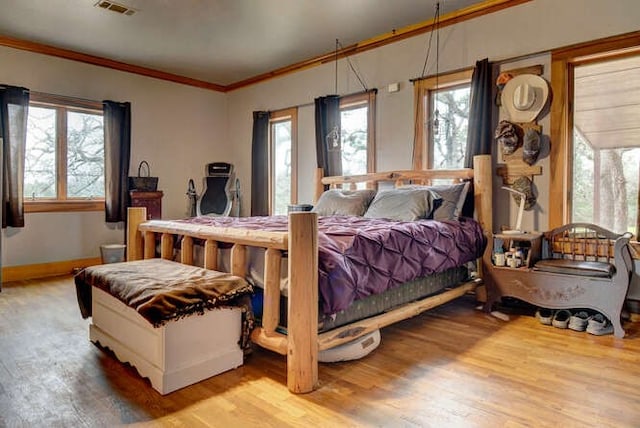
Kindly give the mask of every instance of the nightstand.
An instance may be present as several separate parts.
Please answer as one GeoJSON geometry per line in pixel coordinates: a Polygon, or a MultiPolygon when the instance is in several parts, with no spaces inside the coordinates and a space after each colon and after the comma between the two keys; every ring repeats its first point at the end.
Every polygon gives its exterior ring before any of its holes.
{"type": "Polygon", "coordinates": [[[514,258],[516,253],[519,253],[520,263],[516,266],[510,265],[507,257],[506,263],[502,266],[496,266],[495,257],[493,257],[493,267],[497,268],[514,269],[529,269],[541,258],[541,251],[542,233],[538,232],[528,232],[524,233],[512,234],[499,233],[493,235],[493,251],[492,255],[495,255],[498,244],[501,246],[505,255],[512,251],[514,258]]]}
{"type": "Polygon", "coordinates": [[[148,220],[161,218],[161,200],[163,196],[163,191],[157,191],[147,192],[143,191],[130,191],[129,193],[131,201],[130,207],[145,207],[147,210],[147,218],[148,220]]]}
{"type": "Polygon", "coordinates": [[[541,258],[541,251],[543,234],[539,232],[528,232],[526,233],[511,234],[499,233],[493,234],[492,243],[492,262],[489,267],[485,280],[487,299],[485,303],[485,311],[491,311],[494,303],[499,301],[502,296],[516,297],[534,304],[536,299],[532,297],[532,292],[535,286],[529,283],[529,276],[535,263],[541,258]],[[504,266],[495,266],[495,254],[497,247],[501,246],[505,256],[510,253],[514,255],[518,253],[520,260],[520,264],[510,264],[507,256],[504,266]]]}

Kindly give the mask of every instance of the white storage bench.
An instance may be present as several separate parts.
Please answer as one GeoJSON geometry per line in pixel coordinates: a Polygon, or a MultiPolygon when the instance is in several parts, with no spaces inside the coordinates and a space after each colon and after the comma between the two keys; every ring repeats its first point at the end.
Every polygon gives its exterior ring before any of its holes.
{"type": "MultiPolygon", "coordinates": [[[[103,285],[95,286],[95,277],[89,278],[94,272],[89,271],[81,280],[84,287],[91,286],[91,322],[89,328],[89,340],[112,350],[120,361],[129,363],[136,368],[141,376],[149,378],[152,387],[163,395],[242,365],[243,353],[239,343],[241,335],[242,309],[238,307],[223,307],[206,310],[191,314],[183,314],[156,327],[137,310],[105,291],[103,285]]],[[[117,269],[119,264],[128,275],[137,268],[137,264],[152,264],[152,269],[157,271],[158,267],[172,269],[173,265],[186,266],[157,258],[140,261],[96,266],[95,269],[117,269]]],[[[188,266],[185,268],[219,274],[213,271],[188,266]]],[[[77,276],[75,285],[79,287],[79,281],[77,276]]],[[[157,276],[162,277],[162,272],[157,276]]]]}

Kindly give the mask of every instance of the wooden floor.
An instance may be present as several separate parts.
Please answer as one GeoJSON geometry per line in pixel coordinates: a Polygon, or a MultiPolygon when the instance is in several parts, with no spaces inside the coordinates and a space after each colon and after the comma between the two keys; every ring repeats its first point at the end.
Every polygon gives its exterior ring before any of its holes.
{"type": "Polygon", "coordinates": [[[512,314],[508,323],[475,310],[473,301],[469,296],[383,330],[381,347],[358,362],[320,365],[321,389],[306,395],[291,395],[286,388],[284,357],[258,349],[242,367],[162,397],[129,366],[118,363],[111,354],[88,342],[87,320],[81,319],[71,278],[5,284],[0,295],[0,426],[15,427],[108,427],[121,425],[206,427],[263,426],[345,427],[350,426],[455,427],[587,426],[640,427],[640,323],[626,323],[627,338],[601,337],[540,325],[532,316],[512,314]]]}

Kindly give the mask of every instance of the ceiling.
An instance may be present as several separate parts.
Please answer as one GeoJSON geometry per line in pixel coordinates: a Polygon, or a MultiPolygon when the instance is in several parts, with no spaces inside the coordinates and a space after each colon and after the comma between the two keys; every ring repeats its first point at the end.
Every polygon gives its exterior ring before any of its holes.
{"type": "Polygon", "coordinates": [[[590,145],[596,149],[602,149],[636,147],[640,147],[640,54],[620,59],[579,66],[575,68],[574,99],[574,125],[590,145]]]}
{"type": "MultiPolygon", "coordinates": [[[[129,16],[96,7],[98,0],[0,0],[0,35],[81,53],[224,86],[239,82],[334,51],[336,37],[344,47],[433,19],[437,0],[115,0],[120,4],[135,10],[134,14],[129,16]]],[[[464,0],[440,0],[440,16],[471,6],[492,1],[464,0]]]]}

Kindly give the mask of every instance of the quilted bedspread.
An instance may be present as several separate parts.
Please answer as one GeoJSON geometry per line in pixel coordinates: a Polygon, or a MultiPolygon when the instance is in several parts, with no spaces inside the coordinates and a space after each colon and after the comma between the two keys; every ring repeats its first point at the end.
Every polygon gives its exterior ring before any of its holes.
{"type": "MultiPolygon", "coordinates": [[[[319,282],[320,310],[325,314],[329,315],[345,309],[354,301],[370,295],[379,293],[408,281],[456,267],[481,257],[486,245],[486,240],[478,223],[471,219],[463,218],[459,221],[420,220],[408,222],[347,216],[330,216],[318,218],[319,272],[319,282]]],[[[199,217],[177,221],[228,227],[238,227],[258,230],[287,231],[287,216],[237,218],[223,217],[199,217]]]]}

